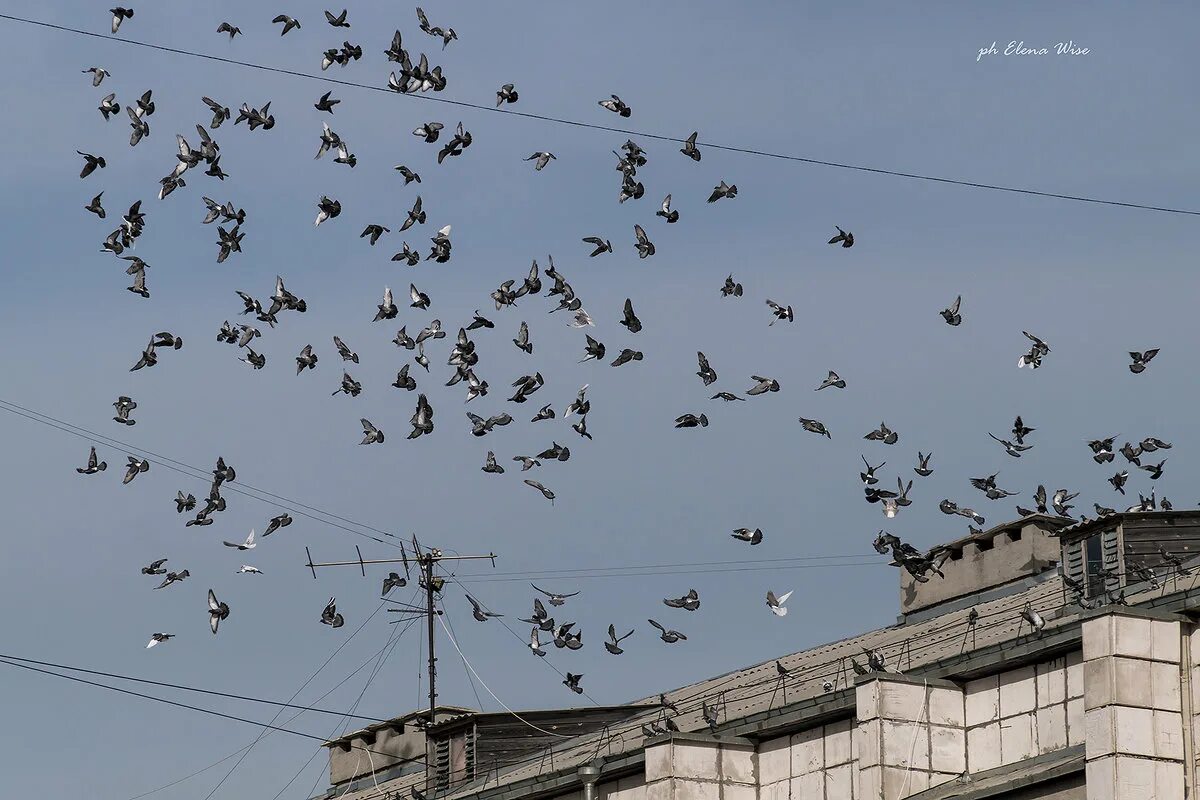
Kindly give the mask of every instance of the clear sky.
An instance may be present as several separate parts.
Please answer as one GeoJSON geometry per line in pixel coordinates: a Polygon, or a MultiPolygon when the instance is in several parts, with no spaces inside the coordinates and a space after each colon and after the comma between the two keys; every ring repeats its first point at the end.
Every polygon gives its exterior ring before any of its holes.
{"type": "MultiPolygon", "coordinates": [[[[647,577],[538,578],[551,590],[584,592],[559,612],[583,628],[585,649],[545,659],[583,677],[597,703],[621,702],[895,621],[898,577],[869,546],[885,519],[861,498],[860,453],[882,468],[883,486],[914,477],[913,504],[887,527],[922,548],[966,534],[964,520],[937,511],[943,497],[978,508],[990,525],[1009,519],[1039,483],[1081,491],[1078,507],[1127,505],[1088,456],[1087,438],[1157,436],[1175,442],[1158,489],[1180,507],[1192,506],[1197,317],[1196,218],[991,192],[709,150],[696,165],[670,144],[643,138],[645,198],[618,206],[614,150],[628,137],[280,75],[0,21],[7,74],[0,313],[2,398],[208,470],[221,455],[245,482],[356,521],[463,553],[497,552],[497,575],[464,580],[521,635],[533,594],[524,576],[543,570],[762,560],[739,571],[686,567],[647,577]],[[492,393],[464,407],[465,387],[444,388],[451,337],[429,347],[432,372],[411,371],[436,410],[434,435],[406,441],[416,396],[388,386],[412,354],[390,343],[401,323],[413,334],[435,317],[453,334],[478,308],[498,326],[472,334],[492,393]],[[203,94],[233,107],[272,101],[275,130],[219,129],[225,183],[200,175],[160,203],[157,180],[174,166],[175,136],[208,121],[203,94]],[[550,254],[583,299],[610,358],[582,365],[583,339],[544,296],[495,312],[488,293],[550,254]],[[214,335],[242,309],[235,289],[266,299],[277,274],[310,305],[255,342],[269,363],[252,372],[214,335]],[[148,301],[126,292],[125,264],[98,250],[126,207],[142,198],[148,224],[135,252],[150,263],[148,301]],[[216,265],[215,226],[201,226],[203,194],[246,209],[244,251],[216,265]],[[95,107],[108,90],[125,104],[153,88],[152,136],[131,150],[124,113],[105,123],[95,107]],[[475,138],[467,153],[438,167],[435,148],[409,134],[421,122],[463,122],[475,138]],[[590,443],[560,421],[528,424],[544,402],[561,413],[582,383],[591,384],[590,443]],[[410,267],[388,261],[404,240],[420,250],[441,225],[453,224],[453,260],[410,267]],[[433,298],[429,313],[405,307],[394,324],[370,322],[385,284],[402,300],[410,279],[433,298]],[[360,353],[361,397],[332,396],[341,375],[333,334],[360,353]],[[149,335],[166,329],[186,340],[152,369],[128,372],[149,335]],[[357,168],[313,160],[323,120],[351,144],[357,168]],[[1018,413],[1035,429],[1032,452],[1016,461],[986,436],[1005,434],[1018,413]],[[510,458],[548,448],[552,440],[570,446],[573,458],[522,475],[510,458]],[[754,373],[779,379],[782,391],[730,405],[707,399],[717,389],[744,393],[754,373]],[[464,412],[511,412],[517,423],[475,440],[464,412]],[[505,402],[511,380],[540,369],[547,384],[522,407],[505,402]],[[1016,369],[1028,329],[1053,347],[1040,371],[1016,369]],[[619,659],[600,648],[608,623],[639,628],[619,659]],[[966,479],[996,472],[1014,500],[988,502],[966,479]],[[110,404],[122,393],[137,399],[136,428],[115,425],[110,404]],[[654,638],[646,617],[668,621],[691,638],[670,648],[654,638]],[[419,191],[430,221],[401,235],[394,232],[419,191]],[[80,182],[77,149],[106,156],[109,167],[80,182]],[[764,608],[765,590],[796,591],[782,621],[764,608]],[[1143,375],[1129,374],[1127,350],[1163,349],[1143,375]],[[768,327],[767,297],[794,307],[796,322],[768,327]],[[633,224],[645,226],[658,254],[641,262],[633,249],[633,224]],[[636,337],[615,324],[630,296],[645,326],[636,337]],[[661,606],[694,586],[703,600],[694,615],[661,606]],[[707,390],[696,376],[695,351],[704,350],[721,379],[707,390]],[[313,228],[321,194],[341,200],[342,216],[313,228]],[[901,434],[894,448],[862,440],[881,420],[901,434]],[[754,549],[728,536],[735,526],[762,527],[767,540],[754,549]],[[385,444],[360,448],[360,416],[386,431],[385,444]],[[297,378],[292,358],[311,342],[321,363],[297,378]],[[668,191],[682,219],[670,227],[652,213],[668,191]],[[611,238],[616,254],[587,259],[587,235],[611,238]],[[962,327],[946,327],[937,312],[962,294],[962,327]],[[646,360],[614,369],[606,363],[625,346],[643,350],[646,360]],[[704,411],[708,429],[674,430],[676,415],[704,411]],[[357,236],[369,222],[393,228],[374,249],[357,236]],[[522,319],[530,323],[532,357],[509,343],[522,319]],[[331,119],[311,106],[327,88],[342,101],[331,119]],[[740,187],[736,200],[704,201],[721,179],[740,187]],[[99,221],[81,208],[102,188],[109,219],[99,221]],[[553,507],[520,481],[533,475],[558,494],[553,507]],[[856,234],[850,250],[825,245],[837,224],[856,234]],[[917,450],[934,452],[932,478],[913,476],[917,450]],[[771,560],[843,555],[857,567],[771,560]],[[798,416],[824,420],[832,441],[802,431],[798,416]],[[522,159],[538,149],[558,155],[540,174],[522,159]],[[717,294],[728,272],[746,286],[740,300],[717,294]],[[397,163],[416,168],[425,182],[403,188],[397,163]],[[830,368],[850,386],[813,393],[830,368]],[[99,90],[80,71],[93,65],[112,72],[99,90]],[[508,472],[479,471],[489,448],[508,472]]],[[[501,83],[517,84],[518,110],[820,159],[1164,206],[1196,208],[1195,10],[1181,4],[1007,3],[758,3],[428,3],[429,19],[459,33],[447,49],[419,32],[411,5],[352,3],[349,30],[333,30],[309,0],[250,11],[243,2],[138,5],[117,36],[318,74],[321,51],[351,40],[365,57],[326,76],[382,86],[391,67],[381,55],[396,28],[449,77],[444,97],[491,105],[501,83]],[[978,49],[1015,40],[1046,48],[1068,38],[1092,51],[1087,56],[983,57],[978,49]],[[596,105],[614,92],[634,109],[625,121],[596,105]],[[284,9],[304,25],[281,39],[270,18],[284,9]],[[243,29],[234,42],[214,31],[223,19],[243,29]]],[[[381,571],[326,570],[315,583],[303,565],[306,544],[319,560],[393,556],[395,550],[302,517],[246,555],[222,547],[283,509],[232,493],[214,526],[185,529],[171,502],[178,488],[203,496],[206,487],[161,466],[122,487],[123,449],[100,447],[108,472],[80,477],[88,443],[6,412],[0,595],[6,654],[284,701],[377,609],[381,571]],[[162,556],[193,577],[158,593],[138,568],[162,556]],[[211,587],[233,610],[217,637],[207,631],[204,593],[211,587]],[[348,622],[336,631],[317,623],[330,595],[348,622]],[[143,645],[156,630],[178,637],[148,652],[143,645]],[[243,562],[265,574],[234,575],[243,562]]],[[[199,770],[252,741],[256,728],[7,667],[0,671],[0,756],[5,795],[124,800],[199,770]]],[[[493,691],[515,709],[581,702],[496,622],[476,623],[458,585],[444,601],[466,654],[493,691]]],[[[313,754],[316,742],[274,733],[258,744],[216,797],[274,797],[313,754]]],[[[298,696],[343,711],[363,693],[370,667],[346,679],[396,631],[380,611],[298,696]]],[[[422,706],[420,637],[409,631],[366,688],[358,712],[383,718],[422,706]]],[[[106,33],[109,4],[69,0],[21,7],[35,18],[106,33]]],[[[439,631],[442,702],[476,705],[464,668],[439,631]]],[[[265,722],[270,707],[130,687],[265,722]]],[[[204,799],[233,761],[153,796],[204,799]]],[[[323,750],[280,797],[303,798],[327,785],[323,750]]],[[[308,713],[287,726],[321,737],[334,733],[338,719],[308,713]]],[[[1152,485],[1137,471],[1131,495],[1152,485]]]]}

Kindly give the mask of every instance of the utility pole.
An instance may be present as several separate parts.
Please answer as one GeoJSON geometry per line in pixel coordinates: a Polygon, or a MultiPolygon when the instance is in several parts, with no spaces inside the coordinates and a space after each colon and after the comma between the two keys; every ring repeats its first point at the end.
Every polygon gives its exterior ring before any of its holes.
{"type": "Polygon", "coordinates": [[[444,613],[436,606],[436,601],[445,584],[445,579],[435,574],[436,565],[444,561],[490,560],[495,568],[496,555],[492,553],[485,555],[446,555],[438,548],[423,549],[414,535],[412,539],[413,560],[411,560],[401,541],[401,559],[363,559],[361,551],[356,544],[357,560],[353,561],[314,563],[306,546],[306,554],[308,558],[306,565],[316,579],[316,568],[321,567],[359,566],[362,574],[366,578],[365,565],[386,564],[404,564],[405,581],[411,577],[411,563],[415,560],[419,575],[419,585],[425,592],[425,602],[423,606],[416,606],[391,600],[384,601],[396,604],[399,608],[388,608],[389,612],[407,615],[409,619],[418,616],[426,617],[429,655],[428,662],[429,697],[428,724],[434,723],[437,698],[436,686],[437,660],[436,655],[435,616],[444,613]]]}

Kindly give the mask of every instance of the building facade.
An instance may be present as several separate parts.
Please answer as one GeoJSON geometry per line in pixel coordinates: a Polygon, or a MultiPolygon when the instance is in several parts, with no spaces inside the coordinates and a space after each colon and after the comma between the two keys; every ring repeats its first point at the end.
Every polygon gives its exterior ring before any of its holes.
{"type": "Polygon", "coordinates": [[[1194,621],[1200,612],[1200,512],[1119,513],[1084,522],[1034,515],[939,547],[943,577],[920,583],[902,570],[899,623],[622,706],[522,714],[525,724],[508,715],[455,709],[417,731],[410,726],[425,713],[397,719],[412,753],[422,741],[428,768],[397,763],[383,770],[348,769],[348,760],[373,735],[374,751],[387,744],[367,728],[330,744],[332,785],[323,797],[347,800],[539,800],[983,800],[1183,800],[1197,792],[1197,737],[1200,733],[1200,630],[1194,621]]]}

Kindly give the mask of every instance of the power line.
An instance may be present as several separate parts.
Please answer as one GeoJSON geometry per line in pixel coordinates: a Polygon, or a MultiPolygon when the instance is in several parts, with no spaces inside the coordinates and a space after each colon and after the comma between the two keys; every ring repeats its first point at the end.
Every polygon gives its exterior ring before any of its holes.
{"type": "MultiPolygon", "coordinates": [[[[733,567],[709,569],[689,569],[613,572],[601,574],[592,574],[585,572],[578,574],[547,576],[553,580],[595,579],[687,574],[687,575],[738,572],[772,571],[798,569],[820,569],[842,567],[887,566],[883,561],[859,561],[846,563],[808,564],[783,564],[759,567],[733,567]]],[[[522,576],[507,578],[493,578],[482,573],[474,573],[468,576],[451,575],[451,579],[465,586],[459,577],[472,577],[477,583],[504,582],[523,582],[533,577],[537,580],[539,576],[522,576]]],[[[631,565],[630,570],[637,569],[631,565]]]]}
{"type": "MultiPolygon", "coordinates": [[[[825,167],[931,182],[962,187],[1166,213],[1200,216],[1200,211],[1103,199],[958,179],[873,167],[709,142],[697,142],[698,146],[723,151],[825,167]]],[[[395,94],[388,88],[318,75],[125,38],[114,38],[104,34],[7,14],[0,14],[1,19],[77,35],[146,48],[179,55],[332,84],[395,94]]],[[[403,96],[492,113],[515,116],[565,126],[603,131],[673,143],[683,143],[686,139],[536,113],[520,111],[440,97],[435,95],[407,93],[403,96]]]]}
{"type": "MultiPolygon", "coordinates": [[[[0,664],[11,666],[83,684],[153,701],[226,719],[236,721],[325,743],[327,740],[323,737],[216,711],[126,689],[48,670],[0,658],[0,664]]],[[[411,763],[425,763],[423,759],[401,759],[400,760],[411,763]]],[[[351,747],[365,749],[357,745],[351,745],[351,747]]],[[[379,754],[397,758],[390,754],[379,754]]]]}
{"type": "MultiPolygon", "coordinates": [[[[158,787],[130,798],[129,800],[138,800],[179,784],[209,770],[249,749],[257,741],[257,737],[253,742],[228,754],[220,759],[190,774],[158,787]]],[[[360,672],[373,660],[383,653],[391,644],[391,639],[386,645],[357,667],[348,675],[316,699],[319,701],[331,694],[360,672]]],[[[285,724],[289,724],[303,714],[302,710],[290,717],[285,724]]],[[[402,634],[404,629],[400,629],[402,634]]]]}
{"type": "Polygon", "coordinates": [[[347,716],[372,722],[385,722],[387,719],[319,708],[275,701],[235,694],[134,677],[85,668],[49,662],[6,654],[0,654],[1,659],[47,667],[73,672],[128,681],[134,683],[161,687],[243,701],[275,706],[285,709],[298,709],[302,712],[309,712],[339,716],[347,716]]]}
{"type": "MultiPolygon", "coordinates": [[[[163,466],[187,477],[207,482],[211,473],[209,471],[91,430],[0,398],[0,409],[72,435],[103,447],[119,447],[131,452],[154,458],[163,466]]],[[[395,538],[394,534],[348,519],[273,493],[258,489],[239,480],[237,484],[223,483],[224,489],[266,503],[284,508],[298,515],[370,540],[395,547],[400,546],[362,532],[297,509],[305,508],[327,517],[339,519],[362,528],[395,538]],[[257,492],[280,502],[266,499],[250,492],[257,492]]]]}

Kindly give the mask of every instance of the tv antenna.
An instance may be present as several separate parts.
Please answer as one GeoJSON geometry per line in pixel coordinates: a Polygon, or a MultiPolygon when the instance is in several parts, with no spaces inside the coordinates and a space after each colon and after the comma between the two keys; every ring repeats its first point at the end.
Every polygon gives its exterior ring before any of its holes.
{"type": "Polygon", "coordinates": [[[387,611],[404,615],[402,619],[396,620],[392,624],[422,616],[426,617],[429,655],[428,663],[429,695],[428,724],[434,723],[437,695],[436,691],[435,618],[443,613],[436,605],[436,600],[443,590],[446,579],[435,574],[436,566],[444,561],[490,560],[494,569],[497,556],[493,552],[486,555],[447,555],[437,547],[423,548],[414,534],[411,541],[412,555],[406,550],[403,541],[400,542],[401,559],[363,559],[360,547],[356,545],[357,561],[313,562],[310,551],[306,545],[307,566],[316,580],[316,568],[359,566],[362,576],[366,578],[366,566],[381,564],[403,564],[404,576],[399,586],[405,586],[412,577],[411,573],[414,566],[418,572],[418,584],[425,594],[425,606],[412,605],[384,598],[385,602],[389,602],[398,606],[387,611]]]}

